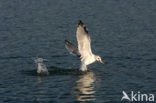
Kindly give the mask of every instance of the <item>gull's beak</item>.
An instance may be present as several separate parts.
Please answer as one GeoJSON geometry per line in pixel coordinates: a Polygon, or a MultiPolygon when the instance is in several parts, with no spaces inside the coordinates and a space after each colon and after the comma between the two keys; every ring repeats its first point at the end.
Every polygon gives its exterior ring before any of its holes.
{"type": "Polygon", "coordinates": [[[97,62],[99,62],[99,63],[103,64],[105,63],[101,60],[97,62]]]}

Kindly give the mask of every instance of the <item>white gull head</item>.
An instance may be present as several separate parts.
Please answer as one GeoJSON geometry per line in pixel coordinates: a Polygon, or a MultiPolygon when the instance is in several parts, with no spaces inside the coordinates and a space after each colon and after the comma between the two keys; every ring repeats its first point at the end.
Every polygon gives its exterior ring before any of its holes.
{"type": "Polygon", "coordinates": [[[96,61],[97,61],[102,64],[104,64],[104,63],[101,58],[100,56],[96,55],[95,56],[96,61]]]}

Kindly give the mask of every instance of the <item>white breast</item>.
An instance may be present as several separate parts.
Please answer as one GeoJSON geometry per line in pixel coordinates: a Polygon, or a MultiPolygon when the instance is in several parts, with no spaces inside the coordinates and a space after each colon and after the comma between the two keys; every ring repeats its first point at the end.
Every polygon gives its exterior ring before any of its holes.
{"type": "Polygon", "coordinates": [[[48,70],[44,64],[42,63],[38,63],[37,73],[42,74],[42,73],[45,74],[49,74],[48,70]]]}
{"type": "Polygon", "coordinates": [[[81,61],[85,64],[88,65],[96,61],[95,57],[94,56],[94,55],[91,56],[87,58],[85,58],[81,61]]]}

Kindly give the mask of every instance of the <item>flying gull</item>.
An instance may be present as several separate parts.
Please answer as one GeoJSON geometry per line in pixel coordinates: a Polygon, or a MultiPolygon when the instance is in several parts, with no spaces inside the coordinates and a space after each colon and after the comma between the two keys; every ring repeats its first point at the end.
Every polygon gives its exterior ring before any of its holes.
{"type": "Polygon", "coordinates": [[[100,56],[93,54],[91,48],[91,41],[90,37],[88,33],[88,31],[86,27],[83,23],[82,21],[79,21],[77,28],[76,35],[77,40],[78,44],[78,48],[70,42],[67,40],[65,40],[65,45],[67,49],[70,53],[71,54],[76,54],[79,58],[80,56],[81,62],[81,66],[80,70],[83,71],[87,71],[87,65],[94,63],[96,61],[101,62],[99,63],[104,64],[100,56]]]}

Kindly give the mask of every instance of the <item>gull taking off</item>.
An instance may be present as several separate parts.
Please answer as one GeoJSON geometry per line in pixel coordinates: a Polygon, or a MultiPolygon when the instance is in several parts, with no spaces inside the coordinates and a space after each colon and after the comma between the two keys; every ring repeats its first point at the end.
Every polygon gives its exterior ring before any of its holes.
{"type": "Polygon", "coordinates": [[[87,65],[94,63],[96,61],[101,62],[99,63],[104,64],[100,56],[93,54],[91,48],[91,40],[85,25],[81,22],[83,21],[79,21],[77,28],[76,35],[77,40],[78,44],[78,48],[71,43],[67,40],[65,40],[65,45],[67,49],[70,53],[71,54],[75,54],[79,57],[81,58],[81,66],[80,70],[82,71],[86,71],[87,69],[87,65]]]}
{"type": "Polygon", "coordinates": [[[47,60],[42,58],[38,58],[34,60],[37,65],[37,72],[38,74],[42,74],[49,75],[49,74],[48,70],[46,66],[43,62],[43,61],[47,61],[47,60]]]}

